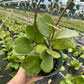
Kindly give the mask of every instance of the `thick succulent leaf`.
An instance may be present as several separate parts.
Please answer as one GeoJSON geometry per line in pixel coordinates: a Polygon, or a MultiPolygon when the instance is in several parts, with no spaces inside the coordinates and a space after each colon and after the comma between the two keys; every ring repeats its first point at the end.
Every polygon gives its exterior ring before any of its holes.
{"type": "Polygon", "coordinates": [[[47,51],[46,49],[47,53],[55,58],[59,58],[60,56],[60,54],[56,51],[51,50],[47,49],[47,51]]]}
{"type": "MultiPolygon", "coordinates": [[[[26,34],[33,42],[34,40],[34,29],[33,25],[28,25],[26,28],[26,34]]],[[[43,35],[39,32],[37,26],[36,27],[36,43],[43,43],[44,41],[43,35]]]]}
{"type": "Polygon", "coordinates": [[[55,36],[57,36],[53,38],[57,39],[68,38],[77,37],[79,35],[78,32],[74,31],[76,30],[65,29],[61,29],[61,31],[58,31],[55,36]]]}
{"type": "Polygon", "coordinates": [[[51,55],[47,54],[46,50],[45,50],[41,53],[40,58],[42,59],[41,68],[44,72],[48,73],[49,72],[53,69],[53,57],[51,55]]]}
{"type": "Polygon", "coordinates": [[[37,75],[41,70],[40,63],[41,65],[41,60],[39,56],[33,55],[29,55],[31,56],[27,56],[24,60],[23,58],[22,65],[23,69],[27,70],[27,76],[32,77],[37,75]]]}
{"type": "Polygon", "coordinates": [[[16,53],[24,55],[27,54],[32,51],[33,48],[31,46],[32,42],[26,37],[21,37],[15,40],[16,46],[15,44],[14,50],[16,53]]]}
{"type": "Polygon", "coordinates": [[[64,39],[57,39],[54,41],[53,42],[53,48],[55,49],[62,50],[67,48],[73,46],[74,41],[73,38],[66,38],[64,39]]]}
{"type": "Polygon", "coordinates": [[[34,47],[34,49],[37,53],[41,53],[43,50],[47,49],[47,46],[43,44],[38,44],[38,45],[34,47]]]}
{"type": "Polygon", "coordinates": [[[41,33],[43,35],[47,37],[49,37],[51,34],[53,29],[46,24],[48,23],[54,25],[54,21],[53,20],[49,14],[44,14],[43,16],[39,16],[37,22],[38,29],[41,33]]]}

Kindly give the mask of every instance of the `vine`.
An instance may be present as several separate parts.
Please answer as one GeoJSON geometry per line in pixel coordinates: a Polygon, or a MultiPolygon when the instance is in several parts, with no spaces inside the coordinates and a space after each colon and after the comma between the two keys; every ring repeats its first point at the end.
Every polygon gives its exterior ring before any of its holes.
{"type": "MultiPolygon", "coordinates": [[[[67,9],[73,1],[74,0],[71,0],[64,10],[63,11],[60,16],[58,20],[57,21],[56,25],[54,26],[58,27],[56,26],[60,23],[59,22],[61,19],[63,15],[67,9]]],[[[51,40],[49,49],[52,49],[52,41],[55,33],[55,29],[53,29],[53,31],[52,35],[50,39],[51,40]]]]}
{"type": "Polygon", "coordinates": [[[35,35],[36,32],[36,28],[35,30],[36,24],[36,20],[38,8],[40,4],[41,0],[40,0],[38,4],[35,12],[34,21],[34,41],[36,46],[36,33],[35,35]]]}

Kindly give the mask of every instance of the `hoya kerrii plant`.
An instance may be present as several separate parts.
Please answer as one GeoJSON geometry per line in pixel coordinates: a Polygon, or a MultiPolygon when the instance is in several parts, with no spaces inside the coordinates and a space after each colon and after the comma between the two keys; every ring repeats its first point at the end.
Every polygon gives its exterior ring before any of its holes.
{"type": "Polygon", "coordinates": [[[28,25],[26,28],[26,32],[25,30],[26,35],[25,37],[21,37],[16,39],[15,42],[14,51],[13,49],[14,54],[21,55],[25,55],[25,57],[22,62],[21,66],[26,70],[27,76],[31,77],[39,75],[43,75],[43,76],[51,74],[53,71],[57,70],[57,69],[59,66],[58,62],[57,62],[59,58],[62,58],[62,55],[60,51],[67,48],[71,46],[73,46],[74,42],[74,37],[78,36],[78,33],[76,31],[68,29],[63,28],[59,28],[57,27],[60,20],[67,8],[72,2],[74,0],[71,0],[71,1],[68,5],[64,10],[60,16],[56,24],[54,22],[51,16],[52,15],[46,14],[48,13],[41,15],[40,14],[38,18],[37,15],[37,11],[40,4],[41,0],[40,0],[37,6],[37,8],[35,13],[34,24],[32,25],[28,25]],[[37,16],[37,21],[36,19],[37,16]],[[41,74],[42,73],[44,74],[41,74]]]}

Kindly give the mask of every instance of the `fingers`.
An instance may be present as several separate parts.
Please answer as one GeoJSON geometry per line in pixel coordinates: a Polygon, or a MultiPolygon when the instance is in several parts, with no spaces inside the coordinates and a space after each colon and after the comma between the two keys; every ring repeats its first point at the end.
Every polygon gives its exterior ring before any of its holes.
{"type": "Polygon", "coordinates": [[[42,77],[33,77],[32,80],[34,82],[38,80],[40,80],[44,78],[42,77]]]}
{"type": "Polygon", "coordinates": [[[43,77],[31,77],[33,78],[27,77],[27,84],[31,84],[33,82],[43,79],[43,77]]]}

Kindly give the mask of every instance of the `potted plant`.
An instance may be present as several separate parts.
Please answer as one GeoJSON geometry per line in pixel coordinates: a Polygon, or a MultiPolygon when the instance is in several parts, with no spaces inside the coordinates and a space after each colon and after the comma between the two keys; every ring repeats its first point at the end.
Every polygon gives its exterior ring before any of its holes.
{"type": "MultiPolygon", "coordinates": [[[[37,8],[35,14],[34,24],[32,25],[28,25],[26,28],[26,35],[25,37],[21,37],[16,39],[15,42],[14,51],[13,49],[14,54],[21,55],[25,55],[25,57],[22,62],[22,67],[26,70],[27,76],[31,77],[39,75],[47,77],[54,75],[58,72],[62,65],[62,57],[61,50],[65,49],[71,46],[73,46],[74,42],[74,37],[78,36],[78,33],[76,31],[68,29],[62,28],[57,28],[59,22],[62,16],[67,8],[66,6],[66,8],[61,15],[56,24],[57,25],[55,25],[53,20],[51,16],[48,14],[47,13],[39,16],[36,21],[37,12],[39,5],[41,1],[42,0],[40,0],[37,6],[37,8]]],[[[70,5],[73,0],[69,3],[68,7],[70,5]]]]}

